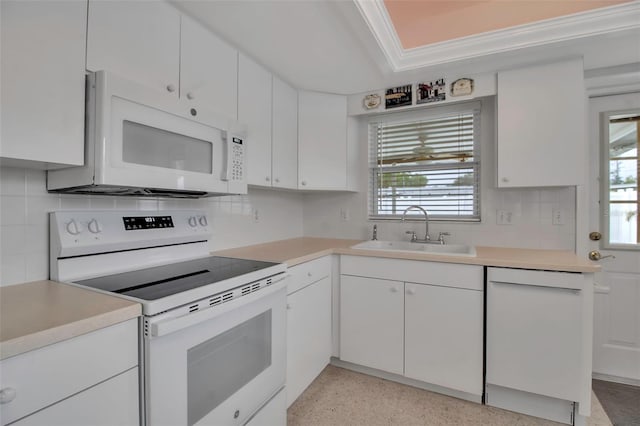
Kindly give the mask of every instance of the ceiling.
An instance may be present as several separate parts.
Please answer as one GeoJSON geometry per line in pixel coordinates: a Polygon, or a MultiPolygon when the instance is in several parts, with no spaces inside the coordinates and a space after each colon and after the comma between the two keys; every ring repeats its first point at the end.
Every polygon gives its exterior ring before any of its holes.
{"type": "Polygon", "coordinates": [[[425,0],[421,1],[411,0],[384,0],[385,7],[403,48],[408,49],[430,44],[492,31],[543,20],[630,2],[631,0],[549,1],[531,0],[506,1],[502,0],[425,0]]]}
{"type": "MultiPolygon", "coordinates": [[[[564,36],[556,28],[543,28],[534,43],[525,44],[522,40],[535,32],[528,27],[503,30],[406,49],[400,42],[402,32],[395,32],[389,18],[394,12],[387,13],[382,0],[173,0],[174,4],[186,14],[196,19],[243,52],[297,88],[342,94],[360,93],[425,78],[438,78],[449,72],[474,74],[508,68],[523,64],[560,59],[569,56],[584,56],[586,69],[640,62],[640,7],[632,10],[636,15],[626,13],[630,25],[618,25],[618,21],[607,22],[607,28],[564,36]],[[366,9],[376,7],[388,20],[377,26],[366,13],[366,9]],[[488,33],[495,48],[482,50],[476,42],[488,33]],[[385,37],[380,30],[385,25],[391,29],[385,37]],[[388,50],[389,41],[397,46],[395,53],[388,50]],[[548,33],[557,37],[550,42],[543,37],[548,33]],[[408,57],[409,66],[400,62],[408,57]]],[[[433,1],[437,17],[474,9],[474,3],[492,5],[496,0],[463,1],[433,1]]],[[[550,3],[604,3],[597,0],[585,1],[550,0],[550,3]]],[[[424,22],[426,11],[416,12],[415,22],[424,22]]],[[[425,1],[410,0],[403,3],[425,4],[425,1]]],[[[491,25],[505,25],[503,20],[497,20],[491,25]]],[[[421,41],[402,41],[411,46],[421,41]]],[[[640,6],[640,2],[633,0],[632,7],[640,6]]],[[[594,27],[593,20],[585,22],[594,27]]],[[[528,0],[511,0],[520,3],[528,0]]]]}

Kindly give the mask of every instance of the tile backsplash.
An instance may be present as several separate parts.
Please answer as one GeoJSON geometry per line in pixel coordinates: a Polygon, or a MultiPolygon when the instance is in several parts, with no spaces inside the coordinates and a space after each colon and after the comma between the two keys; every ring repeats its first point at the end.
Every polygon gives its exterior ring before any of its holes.
{"type": "Polygon", "coordinates": [[[214,232],[209,247],[214,250],[241,246],[275,240],[303,236],[303,196],[299,194],[249,188],[249,195],[216,197],[194,200],[176,200],[170,199],[51,194],[46,192],[46,172],[40,170],[0,167],[0,286],[48,278],[49,273],[48,256],[49,247],[48,212],[60,210],[99,210],[120,209],[143,210],[180,209],[202,209],[207,211],[214,232]]]}

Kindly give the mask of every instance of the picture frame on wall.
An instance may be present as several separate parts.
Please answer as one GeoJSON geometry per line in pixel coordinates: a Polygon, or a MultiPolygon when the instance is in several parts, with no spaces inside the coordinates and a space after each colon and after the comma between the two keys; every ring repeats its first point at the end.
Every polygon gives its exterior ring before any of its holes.
{"type": "Polygon", "coordinates": [[[416,91],[417,95],[416,103],[419,104],[438,102],[446,100],[446,86],[444,77],[436,80],[428,82],[418,83],[416,91]]]}
{"type": "Polygon", "coordinates": [[[386,89],[385,94],[385,108],[388,109],[412,105],[412,85],[404,85],[386,89]]]}

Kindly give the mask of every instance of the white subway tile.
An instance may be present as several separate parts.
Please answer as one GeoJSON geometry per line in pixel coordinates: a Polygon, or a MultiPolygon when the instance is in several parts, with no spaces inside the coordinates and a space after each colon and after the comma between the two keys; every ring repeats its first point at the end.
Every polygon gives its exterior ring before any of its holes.
{"type": "Polygon", "coordinates": [[[41,196],[31,196],[26,198],[26,224],[31,225],[47,226],[49,222],[49,213],[55,211],[60,210],[60,196],[56,194],[48,194],[41,196]]]}
{"type": "Polygon", "coordinates": [[[61,210],[88,210],[90,207],[90,200],[89,196],[85,195],[62,195],[60,199],[61,201],[60,206],[61,210]]]}
{"type": "Polygon", "coordinates": [[[33,196],[42,196],[47,195],[46,184],[46,171],[42,170],[28,169],[25,171],[26,177],[26,194],[28,197],[33,196]]]}
{"type": "Polygon", "coordinates": [[[26,270],[25,275],[25,281],[29,281],[44,280],[49,278],[49,261],[48,252],[33,252],[28,255],[25,260],[26,270]]]}
{"type": "Polygon", "coordinates": [[[0,263],[0,286],[8,285],[26,282],[26,278],[25,257],[22,255],[9,255],[7,256],[2,256],[0,263]]]}
{"type": "Polygon", "coordinates": [[[24,196],[26,183],[25,174],[25,169],[20,168],[0,167],[0,196],[8,195],[19,196],[24,196]]]}
{"type": "Polygon", "coordinates": [[[14,255],[23,255],[26,247],[25,242],[26,230],[24,225],[12,225],[8,226],[0,226],[0,253],[2,257],[14,255]]]}
{"type": "Polygon", "coordinates": [[[2,196],[0,199],[0,225],[24,225],[26,221],[25,196],[2,196]]]}

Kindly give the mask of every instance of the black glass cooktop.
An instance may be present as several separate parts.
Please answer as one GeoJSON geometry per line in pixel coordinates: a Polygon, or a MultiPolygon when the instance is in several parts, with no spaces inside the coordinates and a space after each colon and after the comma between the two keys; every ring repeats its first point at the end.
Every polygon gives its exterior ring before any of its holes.
{"type": "Polygon", "coordinates": [[[79,281],[75,282],[84,286],[129,296],[148,301],[155,300],[206,285],[219,282],[224,280],[277,265],[276,263],[213,256],[204,258],[176,263],[79,281]]]}

